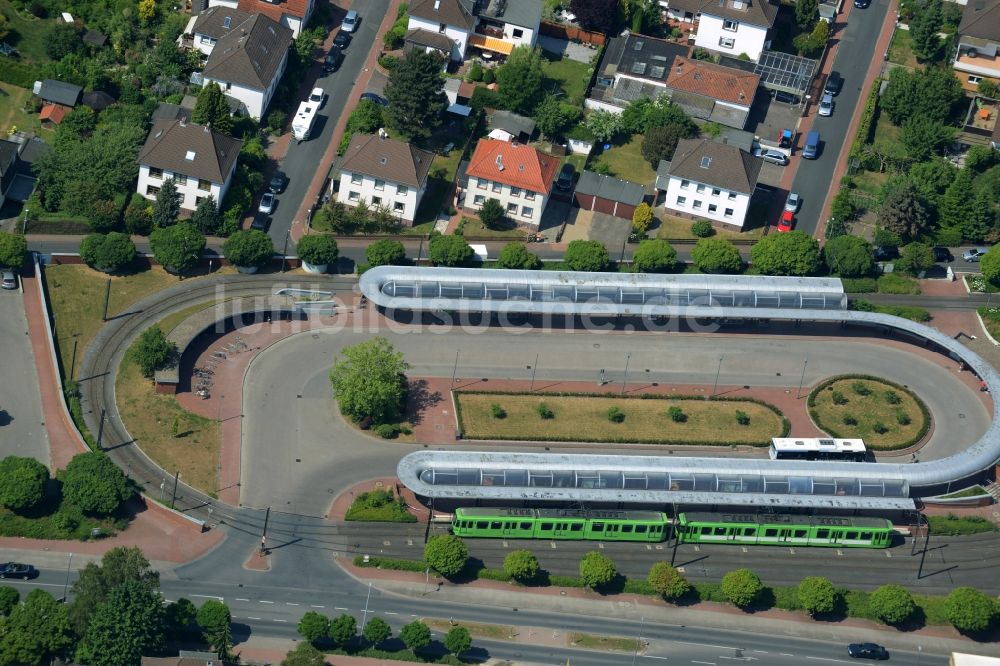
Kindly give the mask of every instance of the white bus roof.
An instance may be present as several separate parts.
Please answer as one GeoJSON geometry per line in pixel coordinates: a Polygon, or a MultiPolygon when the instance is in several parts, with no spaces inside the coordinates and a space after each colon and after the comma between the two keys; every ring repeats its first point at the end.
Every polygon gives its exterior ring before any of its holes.
{"type": "Polygon", "coordinates": [[[772,446],[777,450],[826,450],[849,451],[865,452],[867,450],[862,439],[807,438],[772,438],[772,446]]]}

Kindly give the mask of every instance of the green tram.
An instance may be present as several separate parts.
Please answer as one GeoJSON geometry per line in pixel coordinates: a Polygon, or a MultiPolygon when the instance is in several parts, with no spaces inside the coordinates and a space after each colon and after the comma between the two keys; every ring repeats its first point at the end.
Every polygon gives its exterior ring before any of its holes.
{"type": "Polygon", "coordinates": [[[581,510],[513,508],[456,508],[451,532],[460,537],[472,537],[526,539],[546,539],[659,542],[667,539],[669,520],[665,513],[652,511],[581,510]]]}
{"type": "Polygon", "coordinates": [[[890,520],[868,517],[808,516],[784,514],[727,514],[699,513],[679,513],[678,534],[681,543],[712,543],[757,545],[809,546],[851,548],[887,548],[892,542],[893,526],[890,520]]]}

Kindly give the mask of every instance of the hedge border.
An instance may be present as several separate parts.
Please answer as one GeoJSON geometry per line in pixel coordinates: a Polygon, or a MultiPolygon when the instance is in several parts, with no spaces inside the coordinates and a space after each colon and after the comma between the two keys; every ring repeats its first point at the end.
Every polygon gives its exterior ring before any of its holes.
{"type": "Polygon", "coordinates": [[[931,414],[922,399],[911,390],[895,382],[876,376],[864,374],[846,374],[829,378],[825,380],[810,392],[807,401],[810,417],[818,429],[825,431],[829,436],[836,438],[845,438],[833,429],[821,427],[815,408],[816,396],[827,387],[838,381],[854,379],[861,380],[876,381],[898,390],[906,393],[913,398],[920,410],[924,419],[923,425],[916,435],[909,440],[900,444],[876,449],[876,451],[894,451],[904,449],[914,445],[923,439],[930,429],[932,423],[931,414]]]}
{"type": "MultiPolygon", "coordinates": [[[[759,448],[767,447],[771,444],[770,440],[759,442],[735,441],[715,441],[621,438],[592,439],[563,437],[549,437],[542,440],[530,437],[503,436],[484,439],[474,438],[469,441],[529,441],[634,444],[645,444],[673,446],[700,446],[723,447],[748,446],[759,448]]],[[[757,404],[770,410],[778,417],[782,425],[781,434],[777,437],[787,437],[791,429],[790,421],[777,406],[759,399],[750,397],[723,397],[692,395],[673,395],[647,394],[628,396],[617,396],[621,401],[636,400],[657,400],[668,401],[675,400],[696,401],[741,402],[757,404]]],[[[602,398],[617,397],[610,393],[586,392],[552,392],[540,393],[515,391],[453,390],[456,420],[459,431],[465,440],[465,428],[459,396],[463,394],[478,395],[557,397],[589,397],[602,398]]]]}
{"type": "Polygon", "coordinates": [[[851,157],[855,158],[860,157],[862,146],[867,144],[871,141],[873,129],[876,125],[875,120],[878,108],[879,90],[883,79],[877,78],[873,83],[866,100],[864,108],[850,152],[851,157]]]}

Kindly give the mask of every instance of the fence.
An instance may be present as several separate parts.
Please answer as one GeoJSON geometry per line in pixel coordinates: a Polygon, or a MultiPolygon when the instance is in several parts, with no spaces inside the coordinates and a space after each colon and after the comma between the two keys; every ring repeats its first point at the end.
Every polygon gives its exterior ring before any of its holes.
{"type": "Polygon", "coordinates": [[[585,30],[577,26],[557,23],[543,20],[540,25],[540,33],[546,36],[576,41],[597,46],[601,46],[605,44],[607,38],[603,34],[596,32],[585,30]]]}

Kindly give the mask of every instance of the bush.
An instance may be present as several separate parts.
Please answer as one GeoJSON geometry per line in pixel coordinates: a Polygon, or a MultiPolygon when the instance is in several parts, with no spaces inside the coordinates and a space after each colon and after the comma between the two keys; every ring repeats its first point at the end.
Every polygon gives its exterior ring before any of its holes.
{"type": "Polygon", "coordinates": [[[415,620],[403,626],[399,635],[401,641],[411,650],[421,649],[429,645],[431,641],[431,633],[429,628],[425,623],[415,620]]]}
{"type": "Polygon", "coordinates": [[[608,584],[613,580],[617,574],[616,566],[612,560],[597,551],[590,551],[584,555],[580,562],[579,567],[580,577],[586,586],[595,589],[608,584]]]}
{"type": "Polygon", "coordinates": [[[230,262],[239,267],[262,267],[270,261],[274,253],[273,243],[270,237],[262,231],[252,229],[248,230],[238,231],[228,238],[223,245],[223,253],[230,262]]]}
{"type": "Polygon", "coordinates": [[[424,558],[428,565],[443,576],[451,577],[460,573],[467,563],[469,555],[468,549],[460,538],[453,535],[435,535],[429,539],[425,547],[424,558]]]}
{"type": "Polygon", "coordinates": [[[894,626],[900,624],[911,617],[916,608],[912,595],[903,587],[893,584],[886,584],[877,589],[869,596],[869,605],[877,620],[894,626]]]}
{"type": "Polygon", "coordinates": [[[832,391],[832,402],[837,405],[843,405],[848,403],[850,401],[839,391],[832,391]]]}
{"type": "Polygon", "coordinates": [[[893,405],[897,405],[901,403],[901,399],[899,395],[894,391],[890,390],[885,393],[885,399],[887,403],[893,405]]]}
{"type": "Polygon", "coordinates": [[[997,531],[996,527],[988,520],[979,516],[971,516],[959,517],[953,514],[949,514],[945,516],[929,516],[928,520],[931,532],[936,535],[948,536],[957,535],[964,535],[997,531]]]}
{"type": "Polygon", "coordinates": [[[759,577],[751,569],[743,568],[728,572],[723,577],[721,583],[721,591],[729,601],[739,608],[747,608],[758,598],[764,587],[759,577]]]}
{"type": "Polygon", "coordinates": [[[33,458],[9,456],[0,460],[0,505],[15,511],[21,511],[33,508],[44,500],[46,486],[49,480],[49,472],[47,467],[33,458]]]}
{"type": "Polygon", "coordinates": [[[195,267],[198,263],[206,243],[204,235],[189,223],[182,222],[172,226],[161,228],[157,228],[150,234],[150,247],[157,262],[167,270],[178,273],[184,273],[195,267]]]}
{"type": "Polygon", "coordinates": [[[106,234],[92,234],[85,237],[80,246],[80,256],[89,265],[98,270],[109,273],[115,272],[129,265],[134,259],[136,250],[134,244],[128,235],[117,232],[113,232],[106,234]]]}
{"type": "Polygon", "coordinates": [[[535,579],[539,574],[540,570],[540,566],[536,556],[530,550],[517,550],[509,552],[503,561],[503,569],[505,573],[515,580],[523,582],[535,579]]]}
{"type": "Polygon", "coordinates": [[[811,576],[803,579],[800,583],[797,590],[797,599],[802,608],[812,616],[820,614],[833,612],[836,602],[837,594],[831,581],[827,578],[819,576],[811,576]]]}
{"type": "Polygon", "coordinates": [[[904,426],[909,425],[912,421],[911,417],[903,410],[901,409],[896,411],[896,419],[898,424],[904,426]]]}
{"type": "Polygon", "coordinates": [[[625,413],[620,410],[617,406],[614,406],[609,409],[607,413],[607,417],[610,422],[617,423],[622,423],[625,419],[625,413]]]}
{"type": "Polygon", "coordinates": [[[657,562],[650,569],[647,580],[651,588],[664,599],[669,601],[678,599],[686,595],[691,590],[691,585],[678,570],[666,562],[657,562]]]}
{"type": "Polygon", "coordinates": [[[554,418],[554,414],[552,410],[544,403],[539,403],[536,407],[536,411],[540,418],[546,420],[554,418]]]}
{"type": "Polygon", "coordinates": [[[881,422],[877,422],[872,425],[872,430],[879,434],[884,434],[890,429],[881,422]]]}
{"type": "Polygon", "coordinates": [[[706,238],[714,235],[715,229],[709,220],[698,220],[691,224],[691,233],[698,238],[706,238]]]}
{"type": "Polygon", "coordinates": [[[751,420],[748,414],[740,410],[736,410],[736,414],[735,415],[737,423],[742,426],[746,426],[750,425],[751,420]]]}
{"type": "Polygon", "coordinates": [[[976,589],[969,587],[960,587],[955,589],[947,596],[945,604],[945,611],[949,622],[959,631],[968,634],[977,634],[982,633],[990,629],[995,621],[997,613],[997,607],[992,599],[976,589]]]}
{"type": "Polygon", "coordinates": [[[491,414],[493,418],[498,419],[502,419],[506,418],[507,414],[505,410],[498,404],[495,403],[491,405],[491,414]]]}
{"type": "Polygon", "coordinates": [[[668,408],[668,415],[673,422],[678,423],[682,423],[687,421],[687,416],[680,407],[675,406],[668,408]]]}
{"type": "Polygon", "coordinates": [[[336,240],[331,236],[323,234],[310,234],[300,239],[296,248],[299,258],[303,261],[313,265],[323,265],[335,263],[339,255],[339,249],[336,240]]]}
{"type": "Polygon", "coordinates": [[[374,429],[375,433],[380,437],[384,439],[393,439],[398,436],[400,430],[399,426],[395,424],[384,423],[382,424],[378,424],[374,429]]]}
{"type": "Polygon", "coordinates": [[[406,252],[404,247],[400,241],[388,239],[381,239],[373,243],[366,248],[366,259],[368,264],[372,267],[386,265],[398,265],[403,264],[406,260],[406,252]]]}
{"type": "Polygon", "coordinates": [[[88,452],[73,457],[62,474],[63,494],[66,500],[88,513],[99,515],[108,515],[117,511],[123,502],[132,497],[133,491],[131,483],[120,469],[104,453],[88,452]]]}
{"type": "Polygon", "coordinates": [[[266,129],[273,134],[281,134],[287,120],[287,114],[285,111],[278,109],[274,109],[267,115],[266,122],[266,129]]]}
{"type": "Polygon", "coordinates": [[[858,395],[862,396],[866,396],[871,394],[871,390],[868,385],[861,381],[856,381],[851,384],[852,390],[858,395]]]}
{"type": "Polygon", "coordinates": [[[391,490],[376,489],[372,491],[363,492],[356,496],[345,515],[346,521],[398,522],[416,522],[416,517],[407,511],[405,502],[401,497],[395,496],[391,490]]]}
{"type": "Polygon", "coordinates": [[[842,418],[843,424],[850,426],[857,426],[858,422],[856,417],[850,414],[845,414],[842,418]]]}

